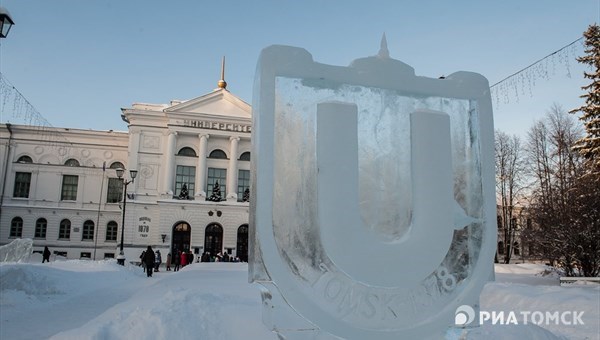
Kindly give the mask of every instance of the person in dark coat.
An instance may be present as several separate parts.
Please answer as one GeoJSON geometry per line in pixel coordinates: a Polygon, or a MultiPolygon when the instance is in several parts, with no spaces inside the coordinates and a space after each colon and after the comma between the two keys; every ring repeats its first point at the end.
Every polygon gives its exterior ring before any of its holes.
{"type": "Polygon", "coordinates": [[[162,262],[162,258],[161,254],[159,250],[158,249],[155,253],[155,259],[154,270],[155,272],[159,272],[159,268],[162,262]]]}
{"type": "Polygon", "coordinates": [[[153,250],[152,250],[151,246],[148,246],[144,256],[144,262],[146,266],[146,269],[147,277],[151,277],[152,276],[155,259],[155,255],[153,250]]]}
{"type": "Polygon", "coordinates": [[[179,249],[174,252],[173,260],[174,264],[174,272],[179,271],[180,263],[180,257],[181,257],[179,249]]]}
{"type": "Polygon", "coordinates": [[[189,251],[187,258],[188,263],[191,264],[193,263],[194,257],[194,253],[193,255],[192,251],[189,251]]]}
{"type": "Polygon", "coordinates": [[[47,262],[45,261],[49,262],[50,260],[51,253],[48,247],[46,245],[43,252],[43,259],[42,263],[47,262]]]}
{"type": "Polygon", "coordinates": [[[142,266],[143,268],[144,273],[146,271],[145,260],[145,251],[142,251],[142,252],[139,258],[140,258],[140,262],[139,266],[142,266]]]}

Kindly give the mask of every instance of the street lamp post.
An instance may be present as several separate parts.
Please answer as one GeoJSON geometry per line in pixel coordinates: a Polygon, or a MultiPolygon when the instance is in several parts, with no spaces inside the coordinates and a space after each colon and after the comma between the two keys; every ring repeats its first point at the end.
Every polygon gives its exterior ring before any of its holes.
{"type": "Polygon", "coordinates": [[[0,38],[6,38],[10,29],[14,23],[14,22],[11,17],[9,12],[4,7],[0,6],[0,38]]]}
{"type": "Polygon", "coordinates": [[[137,175],[137,170],[130,170],[130,180],[128,181],[123,178],[124,172],[125,170],[119,167],[116,171],[117,176],[123,183],[124,188],[123,195],[122,223],[121,226],[121,233],[120,252],[117,258],[118,264],[123,265],[125,264],[125,257],[123,247],[124,249],[124,233],[125,219],[127,196],[127,186],[131,183],[133,183],[135,178],[137,175]]]}

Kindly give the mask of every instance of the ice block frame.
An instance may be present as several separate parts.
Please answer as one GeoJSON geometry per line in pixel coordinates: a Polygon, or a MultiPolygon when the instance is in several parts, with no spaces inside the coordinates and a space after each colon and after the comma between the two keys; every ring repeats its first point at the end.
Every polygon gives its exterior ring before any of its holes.
{"type": "Polygon", "coordinates": [[[492,110],[488,82],[482,75],[459,71],[441,80],[416,76],[411,67],[382,53],[377,56],[355,60],[348,68],[316,63],[305,49],[273,45],[263,50],[259,59],[254,88],[253,115],[249,280],[262,286],[264,323],[285,339],[440,339],[449,327],[453,327],[456,307],[467,304],[477,309],[480,292],[492,273],[496,241],[493,130],[492,110]]]}

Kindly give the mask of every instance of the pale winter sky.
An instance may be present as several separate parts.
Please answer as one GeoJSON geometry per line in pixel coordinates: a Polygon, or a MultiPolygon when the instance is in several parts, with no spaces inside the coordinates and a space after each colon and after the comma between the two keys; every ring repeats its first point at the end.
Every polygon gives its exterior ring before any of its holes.
{"type": "MultiPolygon", "coordinates": [[[[437,77],[462,70],[481,73],[493,84],[579,38],[589,25],[600,21],[600,0],[492,1],[459,1],[437,0],[425,1],[283,0],[247,1],[63,0],[0,0],[0,4],[9,10],[16,23],[7,38],[0,41],[0,71],[53,126],[105,130],[127,130],[120,117],[120,108],[129,106],[134,102],[167,103],[172,99],[190,99],[213,91],[219,78],[221,56],[227,57],[226,80],[230,91],[252,105],[253,80],[258,56],[262,49],[274,43],[306,48],[317,62],[346,67],[352,60],[377,54],[382,33],[386,33],[391,57],[413,66],[418,76],[437,77]]],[[[506,83],[508,90],[500,91],[498,98],[493,98],[496,129],[523,135],[534,120],[542,117],[554,101],[568,110],[582,104],[583,67],[573,59],[584,52],[582,44],[578,43],[521,76],[516,83],[506,83]]],[[[6,113],[13,102],[9,98],[0,121],[20,124],[19,118],[6,113]]]]}

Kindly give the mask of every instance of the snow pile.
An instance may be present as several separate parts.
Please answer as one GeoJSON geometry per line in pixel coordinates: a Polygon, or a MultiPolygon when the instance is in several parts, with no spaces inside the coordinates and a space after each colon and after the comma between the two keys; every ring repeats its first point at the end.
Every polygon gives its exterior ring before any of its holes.
{"type": "Polygon", "coordinates": [[[10,243],[6,245],[0,247],[0,262],[27,262],[32,254],[33,242],[31,239],[25,238],[27,239],[16,239],[10,243]]]}
{"type": "MultiPolygon", "coordinates": [[[[36,263],[1,263],[0,269],[0,339],[157,339],[228,339],[261,340],[278,339],[262,324],[262,306],[259,287],[247,283],[247,265],[240,263],[197,263],[187,266],[178,272],[167,272],[162,269],[151,278],[146,278],[141,268],[133,265],[119,266],[114,260],[98,261],[67,260],[42,264],[35,259],[36,263]]],[[[541,340],[570,339],[600,339],[600,286],[561,287],[554,275],[540,275],[549,268],[539,265],[496,265],[497,282],[487,283],[481,297],[481,311],[514,311],[518,316],[521,311],[582,311],[585,325],[549,325],[519,324],[499,325],[486,322],[480,328],[452,329],[447,334],[447,339],[537,339],[541,340]]]]}

